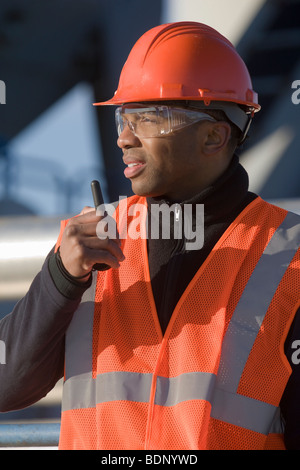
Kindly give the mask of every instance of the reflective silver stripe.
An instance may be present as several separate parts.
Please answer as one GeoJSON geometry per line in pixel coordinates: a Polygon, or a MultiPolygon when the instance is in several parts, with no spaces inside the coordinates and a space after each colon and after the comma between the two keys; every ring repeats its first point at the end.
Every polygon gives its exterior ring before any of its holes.
{"type": "Polygon", "coordinates": [[[236,393],[229,393],[224,390],[218,389],[216,387],[212,403],[211,416],[216,419],[257,432],[267,435],[269,433],[270,425],[277,410],[277,407],[236,393]]]}
{"type": "Polygon", "coordinates": [[[90,374],[83,374],[80,376],[70,378],[64,385],[64,393],[62,405],[62,410],[94,407],[101,403],[122,400],[137,402],[149,402],[152,379],[152,374],[142,374],[131,372],[118,371],[118,372],[103,373],[93,379],[90,374]]]}
{"type": "MultiPolygon", "coordinates": [[[[155,405],[171,407],[183,402],[193,400],[205,400],[212,403],[211,417],[264,434],[268,434],[269,428],[277,409],[273,406],[241,395],[228,393],[222,390],[213,390],[216,379],[214,374],[196,372],[184,374],[173,378],[158,377],[155,398],[155,405]]],[[[65,382],[63,399],[62,410],[77,409],[94,407],[98,404],[116,401],[129,401],[139,403],[149,403],[152,380],[152,374],[143,374],[128,372],[113,372],[98,375],[94,380],[88,373],[77,377],[73,377],[65,382]]]]}
{"type": "Polygon", "coordinates": [[[81,303],[75,313],[66,333],[65,369],[66,379],[86,373],[92,374],[92,357],[93,335],[93,325],[95,302],[95,293],[97,278],[97,272],[93,272],[93,281],[91,287],[84,292],[81,303]]]}
{"type": "Polygon", "coordinates": [[[278,407],[274,416],[269,432],[270,433],[280,434],[284,432],[284,423],[282,422],[281,415],[281,411],[279,407],[278,407]]]}
{"type": "MultiPolygon", "coordinates": [[[[119,400],[149,403],[151,387],[153,378],[153,374],[143,374],[139,373],[118,371],[98,375],[94,380],[90,374],[83,374],[79,376],[71,378],[65,382],[64,387],[63,411],[69,409],[86,408],[93,407],[97,404],[119,400]]],[[[177,377],[168,378],[157,376],[157,382],[155,398],[155,404],[162,406],[173,406],[184,401],[193,400],[205,400],[210,401],[212,396],[216,375],[207,373],[198,372],[183,374],[177,377]]]]}
{"type": "Polygon", "coordinates": [[[62,411],[72,410],[77,409],[81,409],[93,407],[96,405],[96,381],[92,378],[91,373],[86,373],[80,375],[71,377],[67,379],[64,383],[63,389],[62,404],[62,411]]]}
{"type": "Polygon", "coordinates": [[[240,379],[253,345],[272,299],[287,268],[298,249],[300,244],[300,228],[299,217],[292,213],[288,213],[285,219],[275,232],[257,264],[245,288],[232,317],[225,336],[222,347],[222,352],[218,374],[218,386],[233,393],[237,390],[240,379]]]}
{"type": "Polygon", "coordinates": [[[167,378],[158,376],[157,379],[155,399],[155,404],[163,406],[173,406],[184,401],[193,400],[202,400],[211,401],[212,395],[214,388],[216,376],[213,374],[202,372],[196,372],[192,373],[188,373],[182,374],[176,377],[167,378]]]}

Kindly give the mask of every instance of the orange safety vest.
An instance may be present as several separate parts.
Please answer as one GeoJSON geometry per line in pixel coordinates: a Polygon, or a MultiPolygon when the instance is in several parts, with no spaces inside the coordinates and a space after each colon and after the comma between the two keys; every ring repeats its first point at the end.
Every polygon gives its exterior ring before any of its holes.
{"type": "MultiPolygon", "coordinates": [[[[190,282],[175,308],[165,334],[161,331],[150,282],[146,239],[123,239],[123,250],[126,258],[118,269],[95,273],[92,286],[84,294],[79,308],[75,313],[66,336],[65,378],[63,390],[60,449],[209,450],[285,449],[280,419],[279,404],[292,370],[284,353],[284,342],[295,314],[300,305],[300,217],[270,204],[259,197],[246,207],[225,232],[190,282]]],[[[147,205],[145,198],[133,196],[125,200],[128,208],[137,203],[147,205]]],[[[122,200],[115,213],[120,228],[119,215],[122,211],[122,200]]]]}

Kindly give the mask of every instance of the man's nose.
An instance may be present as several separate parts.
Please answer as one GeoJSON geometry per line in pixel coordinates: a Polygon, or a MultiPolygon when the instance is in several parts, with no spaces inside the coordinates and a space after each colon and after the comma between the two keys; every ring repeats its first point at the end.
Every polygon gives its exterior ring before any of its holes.
{"type": "Polygon", "coordinates": [[[119,136],[117,140],[117,144],[121,149],[126,148],[134,147],[138,147],[142,145],[140,140],[139,139],[132,131],[129,127],[130,126],[126,125],[119,136]]]}

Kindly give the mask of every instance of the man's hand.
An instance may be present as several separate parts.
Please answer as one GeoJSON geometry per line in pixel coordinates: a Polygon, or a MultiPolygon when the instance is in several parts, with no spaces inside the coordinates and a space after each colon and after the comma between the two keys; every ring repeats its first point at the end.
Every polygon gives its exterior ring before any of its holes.
{"type": "Polygon", "coordinates": [[[120,247],[120,239],[111,239],[107,237],[105,239],[101,239],[96,235],[96,228],[98,223],[102,218],[96,215],[95,209],[87,207],[81,211],[79,216],[70,219],[64,231],[61,242],[60,249],[60,254],[62,262],[65,268],[72,276],[79,277],[83,277],[82,281],[87,280],[83,276],[89,274],[92,269],[94,264],[99,263],[103,263],[108,265],[113,268],[119,268],[121,260],[124,260],[124,256],[120,247]]]}

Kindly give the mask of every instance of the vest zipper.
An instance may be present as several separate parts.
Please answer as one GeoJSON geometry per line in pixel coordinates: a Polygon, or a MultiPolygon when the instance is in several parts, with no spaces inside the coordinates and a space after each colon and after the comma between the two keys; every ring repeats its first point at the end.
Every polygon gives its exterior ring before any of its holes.
{"type": "Polygon", "coordinates": [[[175,223],[178,222],[179,222],[180,218],[181,207],[180,204],[176,203],[175,208],[175,223]]]}
{"type": "Polygon", "coordinates": [[[161,326],[163,334],[164,335],[171,317],[169,314],[171,300],[173,296],[174,287],[180,271],[180,266],[183,258],[177,255],[183,250],[184,244],[183,221],[182,214],[182,210],[181,206],[178,202],[175,207],[174,214],[174,234],[180,235],[181,230],[181,237],[177,239],[177,241],[171,253],[171,256],[167,266],[167,270],[165,278],[164,290],[165,294],[162,299],[161,303],[160,308],[161,315],[160,316],[161,320],[165,319],[166,320],[161,326]]]}

